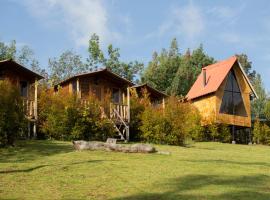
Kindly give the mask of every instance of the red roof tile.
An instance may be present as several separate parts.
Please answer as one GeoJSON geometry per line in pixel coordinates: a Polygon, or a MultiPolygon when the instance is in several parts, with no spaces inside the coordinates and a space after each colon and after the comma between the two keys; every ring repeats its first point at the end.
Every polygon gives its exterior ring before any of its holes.
{"type": "Polygon", "coordinates": [[[197,79],[186,96],[187,100],[191,100],[211,93],[217,91],[219,87],[236,61],[237,61],[237,57],[236,56],[232,56],[226,60],[221,61],[208,66],[203,68],[204,69],[206,70],[206,84],[204,87],[203,80],[203,72],[201,72],[197,79]]]}

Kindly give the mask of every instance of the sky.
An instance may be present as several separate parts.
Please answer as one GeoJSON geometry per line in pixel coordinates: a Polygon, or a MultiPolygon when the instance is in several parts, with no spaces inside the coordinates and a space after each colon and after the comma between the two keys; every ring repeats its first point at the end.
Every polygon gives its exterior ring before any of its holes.
{"type": "Polygon", "coordinates": [[[91,34],[96,33],[100,36],[101,44],[105,52],[107,45],[111,43],[116,47],[120,48],[121,59],[125,61],[137,60],[146,64],[151,60],[153,51],[159,51],[163,48],[168,48],[173,37],[177,39],[181,53],[185,52],[187,48],[195,49],[202,43],[206,53],[218,60],[225,59],[237,53],[246,53],[252,62],[253,68],[262,75],[265,87],[270,91],[270,0],[233,0],[229,1],[225,0],[214,1],[210,0],[87,0],[0,0],[0,41],[8,43],[12,40],[16,40],[18,48],[27,45],[35,51],[35,56],[39,61],[42,68],[47,68],[49,58],[57,57],[66,50],[73,50],[85,58],[87,54],[88,42],[91,34]]]}

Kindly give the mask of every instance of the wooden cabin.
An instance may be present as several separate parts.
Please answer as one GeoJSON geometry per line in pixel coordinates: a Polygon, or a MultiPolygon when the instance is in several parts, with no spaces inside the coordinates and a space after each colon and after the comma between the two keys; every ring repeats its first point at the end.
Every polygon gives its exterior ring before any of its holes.
{"type": "Polygon", "coordinates": [[[37,97],[38,99],[37,93],[38,81],[43,78],[43,77],[36,73],[30,70],[11,59],[7,59],[9,60],[4,60],[0,61],[0,81],[3,80],[9,80],[13,85],[17,87],[23,100],[23,107],[25,114],[25,115],[28,120],[28,135],[30,138],[31,128],[32,126],[33,128],[33,136],[36,137],[36,122],[38,118],[37,107],[37,97]]]}
{"type": "Polygon", "coordinates": [[[150,96],[148,96],[150,101],[152,105],[162,104],[163,108],[165,108],[165,100],[168,96],[168,95],[152,87],[146,83],[144,83],[144,84],[132,86],[132,88],[134,88],[139,97],[142,97],[146,91],[146,93],[150,96]]]}
{"type": "Polygon", "coordinates": [[[202,71],[188,93],[186,99],[196,106],[202,117],[202,124],[206,125],[210,123],[215,123],[226,124],[232,127],[233,139],[234,141],[234,129],[249,128],[251,127],[251,98],[257,98],[257,95],[245,72],[238,61],[236,55],[225,60],[202,68],[202,71]]]}
{"type": "Polygon", "coordinates": [[[145,85],[135,86],[135,84],[128,80],[123,78],[112,72],[107,69],[103,69],[95,71],[76,75],[65,80],[61,82],[55,86],[55,91],[57,91],[59,86],[61,87],[61,90],[70,94],[75,94],[79,99],[80,97],[82,103],[87,102],[89,95],[92,95],[102,102],[107,102],[109,96],[110,105],[108,110],[103,108],[104,114],[107,117],[112,120],[118,133],[122,140],[129,141],[129,134],[130,112],[130,88],[134,88],[140,93],[142,88],[146,88],[149,95],[154,103],[165,97],[166,95],[156,90],[149,86],[145,85]]]}

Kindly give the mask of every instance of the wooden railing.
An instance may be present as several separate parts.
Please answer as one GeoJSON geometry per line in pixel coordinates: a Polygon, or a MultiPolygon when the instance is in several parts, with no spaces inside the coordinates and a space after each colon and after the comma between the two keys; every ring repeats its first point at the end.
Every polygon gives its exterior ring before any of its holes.
{"type": "Polygon", "coordinates": [[[112,119],[116,119],[120,116],[121,118],[125,121],[128,121],[128,106],[123,104],[111,103],[110,106],[110,118],[112,119]],[[120,115],[118,116],[116,116],[116,112],[120,115]]]}
{"type": "Polygon", "coordinates": [[[34,115],[34,100],[31,100],[27,98],[23,98],[23,110],[25,114],[28,118],[32,118],[36,117],[34,115]]]}

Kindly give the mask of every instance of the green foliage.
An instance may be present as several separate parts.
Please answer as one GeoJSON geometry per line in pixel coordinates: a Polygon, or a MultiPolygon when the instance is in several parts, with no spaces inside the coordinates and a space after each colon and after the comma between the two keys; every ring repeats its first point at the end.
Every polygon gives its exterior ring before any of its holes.
{"type": "Polygon", "coordinates": [[[254,142],[261,144],[265,144],[270,145],[270,128],[267,124],[263,123],[261,123],[257,120],[256,120],[254,125],[253,134],[253,138],[254,142]]]}
{"type": "Polygon", "coordinates": [[[104,140],[109,137],[112,137],[114,133],[114,129],[113,126],[109,120],[105,118],[102,118],[101,103],[96,99],[90,96],[86,103],[83,103],[73,95],[66,94],[61,90],[56,94],[52,94],[52,91],[43,91],[40,98],[39,103],[39,123],[40,129],[43,134],[50,138],[62,140],[73,140],[77,139],[90,140],[104,140]]]}
{"type": "Polygon", "coordinates": [[[148,106],[142,114],[142,126],[139,128],[142,132],[142,137],[145,141],[149,142],[158,143],[164,144],[183,145],[186,139],[190,138],[196,134],[198,135],[201,130],[200,121],[200,117],[197,110],[191,105],[187,103],[180,103],[176,98],[172,97],[167,101],[165,110],[160,107],[156,107],[148,106]]]}
{"type": "Polygon", "coordinates": [[[257,73],[253,81],[253,85],[256,92],[258,96],[258,98],[253,100],[251,103],[252,103],[251,109],[252,113],[255,117],[264,117],[265,112],[265,108],[267,100],[267,95],[264,87],[262,81],[261,76],[258,74],[257,73]]]}
{"type": "Polygon", "coordinates": [[[252,70],[252,62],[250,61],[249,60],[247,55],[245,54],[236,54],[236,55],[238,59],[238,60],[243,68],[245,72],[248,76],[252,83],[253,81],[256,76],[256,71],[254,70],[252,70]]]}
{"type": "Polygon", "coordinates": [[[109,44],[107,48],[107,58],[105,55],[102,51],[100,47],[99,35],[93,34],[90,39],[89,42],[89,47],[88,49],[89,57],[87,60],[88,65],[91,70],[95,70],[99,68],[100,67],[105,67],[115,73],[121,76],[122,77],[132,81],[133,80],[138,76],[143,68],[143,63],[141,63],[137,61],[132,62],[128,62],[128,63],[120,61],[120,52],[119,48],[114,48],[112,44],[109,44]]]}
{"type": "Polygon", "coordinates": [[[49,68],[51,72],[50,77],[50,81],[51,85],[53,85],[65,79],[75,75],[76,74],[81,73],[87,71],[87,66],[84,64],[83,64],[81,56],[73,52],[74,51],[67,50],[61,54],[59,58],[55,58],[49,59],[49,68]]]}
{"type": "Polygon", "coordinates": [[[228,143],[231,142],[231,134],[230,130],[228,126],[224,124],[211,123],[206,126],[202,127],[203,131],[203,135],[199,135],[202,137],[198,137],[198,141],[216,141],[228,143]]]}
{"type": "Polygon", "coordinates": [[[7,81],[0,81],[0,135],[0,146],[11,145],[12,145],[17,137],[22,133],[25,126],[25,119],[23,111],[22,101],[20,97],[19,92],[12,84],[7,81]]]}
{"type": "Polygon", "coordinates": [[[196,79],[201,70],[202,67],[213,63],[214,59],[208,56],[204,51],[202,45],[191,53],[189,49],[187,51],[185,55],[181,55],[178,47],[177,40],[173,39],[170,46],[169,50],[162,49],[160,55],[156,52],[153,53],[152,61],[150,61],[148,66],[143,73],[142,78],[142,82],[147,82],[155,88],[159,90],[164,91],[169,94],[180,96],[185,96],[196,79]]]}

